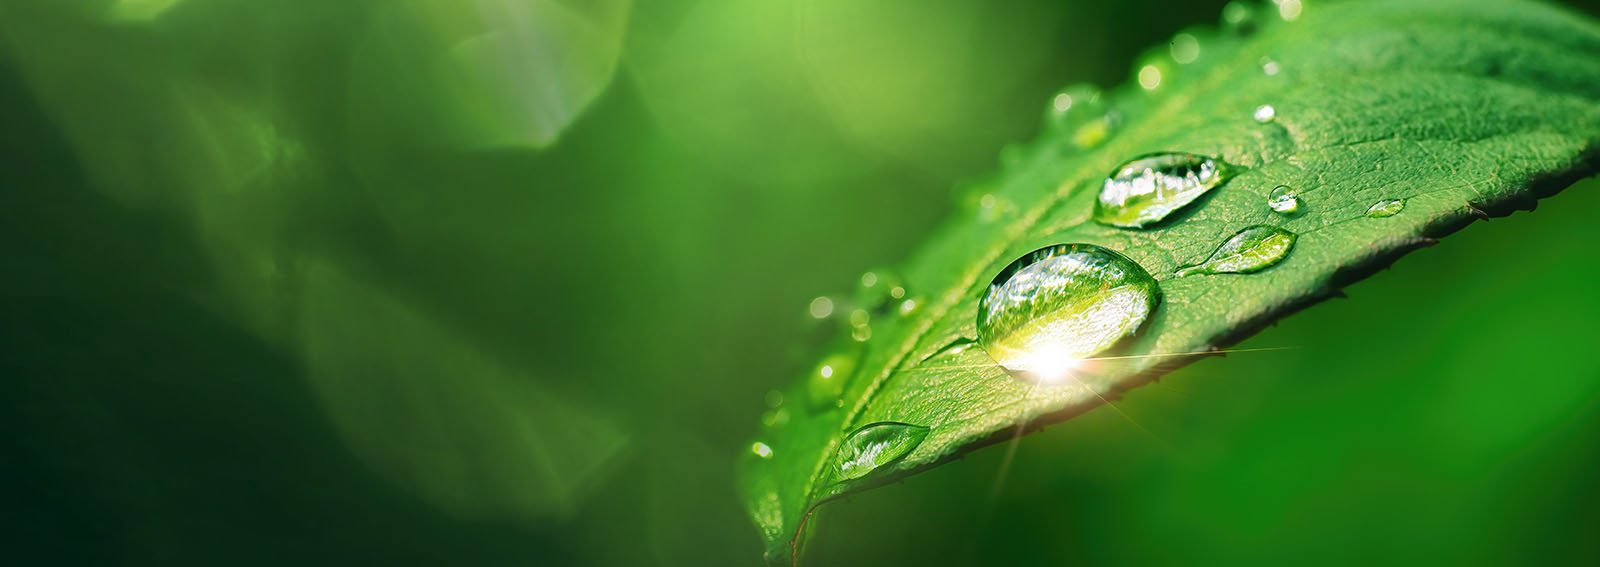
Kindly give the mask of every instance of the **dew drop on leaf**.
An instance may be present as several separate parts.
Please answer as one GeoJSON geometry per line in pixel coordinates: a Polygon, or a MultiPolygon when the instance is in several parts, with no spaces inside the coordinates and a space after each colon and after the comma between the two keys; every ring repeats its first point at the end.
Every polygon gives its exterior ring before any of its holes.
{"type": "Polygon", "coordinates": [[[1243,36],[1254,32],[1257,24],[1255,12],[1251,6],[1241,1],[1231,1],[1222,8],[1222,21],[1224,29],[1232,33],[1243,36]]]}
{"type": "Polygon", "coordinates": [[[1296,192],[1291,187],[1284,185],[1279,185],[1270,192],[1267,203],[1272,210],[1280,214],[1287,215],[1294,215],[1299,209],[1300,205],[1300,201],[1296,192]]]}
{"type": "Polygon", "coordinates": [[[766,444],[758,441],[753,443],[751,447],[752,453],[763,459],[770,459],[773,454],[772,448],[766,444]]]}
{"type": "Polygon", "coordinates": [[[1275,76],[1281,71],[1280,64],[1268,57],[1262,57],[1260,60],[1261,68],[1263,73],[1268,76],[1275,76]]]}
{"type": "Polygon", "coordinates": [[[1141,228],[1161,221],[1173,212],[1187,205],[1226,180],[1225,168],[1214,158],[1186,153],[1167,152],[1141,156],[1125,163],[1105,180],[1095,207],[1094,218],[1101,223],[1124,228],[1141,228]]]}
{"type": "Polygon", "coordinates": [[[808,306],[808,312],[814,318],[819,319],[823,319],[828,317],[832,314],[834,307],[832,300],[825,296],[820,296],[813,299],[808,306]]]}
{"type": "Polygon", "coordinates": [[[1071,371],[1080,370],[1081,362],[1116,345],[1121,340],[1136,333],[1161,301],[1161,292],[1155,279],[1136,262],[1112,250],[1089,244],[1061,244],[1029,252],[999,272],[978,304],[977,331],[980,343],[992,359],[1014,375],[1029,380],[1052,381],[1071,371]]]}
{"type": "Polygon", "coordinates": [[[1173,39],[1170,44],[1170,53],[1174,61],[1180,64],[1187,64],[1193,62],[1199,57],[1200,51],[1200,45],[1197,39],[1193,35],[1186,33],[1178,33],[1173,39]]]}
{"type": "Polygon", "coordinates": [[[835,458],[836,470],[841,480],[854,480],[865,476],[873,471],[897,460],[909,453],[925,439],[930,430],[926,427],[896,422],[877,422],[862,427],[849,434],[843,442],[835,458]]]}
{"type": "Polygon", "coordinates": [[[1251,273],[1270,267],[1286,258],[1298,235],[1283,229],[1266,225],[1254,225],[1246,228],[1234,234],[1215,249],[1206,260],[1198,264],[1180,268],[1175,275],[1182,277],[1194,274],[1251,273]]]}
{"type": "Polygon", "coordinates": [[[847,343],[837,351],[824,357],[808,377],[806,381],[807,401],[813,411],[832,409],[854,376],[861,353],[860,347],[847,343]]]}
{"type": "Polygon", "coordinates": [[[1255,120],[1260,123],[1268,123],[1273,121],[1276,116],[1275,108],[1270,105],[1261,105],[1255,109],[1253,116],[1255,120]]]}
{"type": "Polygon", "coordinates": [[[1388,200],[1380,201],[1372,205],[1367,211],[1365,216],[1373,218],[1381,218],[1394,216],[1402,211],[1405,205],[1405,200],[1401,199],[1397,200],[1388,200]]]}

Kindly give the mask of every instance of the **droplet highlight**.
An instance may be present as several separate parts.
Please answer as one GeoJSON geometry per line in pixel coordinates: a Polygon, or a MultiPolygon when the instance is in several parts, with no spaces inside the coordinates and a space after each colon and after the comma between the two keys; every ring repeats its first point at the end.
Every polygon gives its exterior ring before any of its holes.
{"type": "Polygon", "coordinates": [[[1404,209],[1405,203],[1404,199],[1388,200],[1380,201],[1372,205],[1367,211],[1365,216],[1372,218],[1381,218],[1390,217],[1398,214],[1404,209]]]}
{"type": "Polygon", "coordinates": [[[1153,65],[1145,65],[1139,71],[1137,75],[1137,80],[1141,87],[1147,90],[1153,90],[1160,86],[1162,79],[1162,74],[1160,70],[1153,65]]]}
{"type": "Polygon", "coordinates": [[[1169,152],[1145,155],[1131,160],[1120,167],[1104,181],[1093,215],[1097,222],[1124,228],[1142,228],[1161,221],[1222,183],[1228,176],[1223,164],[1213,158],[1194,154],[1169,152]]]}
{"type": "Polygon", "coordinates": [[[1236,233],[1216,248],[1207,259],[1198,264],[1180,268],[1175,275],[1181,277],[1196,274],[1253,273],[1277,264],[1287,256],[1297,238],[1296,234],[1280,228],[1266,225],[1254,225],[1236,233]]]}
{"type": "Polygon", "coordinates": [[[1015,376],[1035,381],[1052,382],[1074,371],[1087,370],[1083,360],[1108,350],[1125,338],[1134,335],[1161,302],[1161,292],[1155,279],[1136,262],[1112,250],[1089,244],[1063,244],[1038,249],[1019,258],[999,272],[979,302],[977,324],[979,342],[991,358],[1015,376]]]}
{"type": "Polygon", "coordinates": [[[896,422],[877,422],[862,427],[849,434],[843,442],[835,458],[835,467],[840,480],[853,480],[861,478],[906,456],[925,439],[931,429],[926,427],[896,422]]]}
{"type": "Polygon", "coordinates": [[[1273,121],[1276,117],[1276,112],[1274,107],[1270,105],[1261,105],[1256,108],[1253,114],[1255,121],[1259,123],[1268,123],[1273,121]]]}
{"type": "Polygon", "coordinates": [[[1267,202],[1269,207],[1275,212],[1284,215],[1292,215],[1298,212],[1301,204],[1296,191],[1287,185],[1279,185],[1270,192],[1267,202]]]}

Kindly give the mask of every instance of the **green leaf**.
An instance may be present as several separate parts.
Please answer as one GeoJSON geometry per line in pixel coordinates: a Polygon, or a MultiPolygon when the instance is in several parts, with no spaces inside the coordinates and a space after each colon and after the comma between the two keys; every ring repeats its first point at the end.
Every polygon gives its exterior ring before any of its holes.
{"type": "Polygon", "coordinates": [[[1600,27],[1558,8],[1522,2],[1407,1],[1308,5],[1301,11],[1269,7],[1220,31],[1190,30],[1183,40],[1150,52],[1135,67],[1136,82],[1104,96],[1078,86],[1062,92],[1038,141],[1009,155],[1006,170],[961,198],[966,207],[903,264],[904,299],[835,308],[860,344],[829,354],[855,361],[845,376],[813,373],[784,393],[789,402],[767,413],[756,450],[741,462],[741,490],[767,544],[768,563],[795,562],[805,522],[820,503],[929,469],[973,449],[1082,413],[1128,390],[1243,339],[1272,321],[1322,299],[1478,218],[1526,208],[1594,170],[1600,138],[1600,27]],[[974,343],[978,298],[999,270],[1029,250],[1058,243],[1087,243],[1113,249],[1156,276],[1165,300],[1140,332],[1092,374],[1056,385],[1031,384],[1006,374],[974,343]],[[1113,228],[1091,221],[1103,177],[1130,159],[1162,150],[1212,156],[1227,163],[1231,179],[1144,230],[1113,228]],[[1203,263],[1227,238],[1254,224],[1277,227],[1297,235],[1290,252],[1275,264],[1255,273],[1174,275],[1181,266],[1203,263]],[[835,468],[847,434],[880,421],[928,428],[906,454],[844,480],[835,468]],[[1280,184],[1293,188],[1301,201],[1292,214],[1275,213],[1267,198],[1280,184]],[[1370,207],[1391,200],[1405,203],[1393,216],[1368,216],[1370,207]],[[837,400],[815,400],[819,393],[841,392],[837,400]]]}

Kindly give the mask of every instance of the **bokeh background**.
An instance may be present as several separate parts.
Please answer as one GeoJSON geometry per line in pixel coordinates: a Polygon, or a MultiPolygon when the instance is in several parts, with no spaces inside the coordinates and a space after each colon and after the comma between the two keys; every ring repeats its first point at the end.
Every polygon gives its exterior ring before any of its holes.
{"type": "MultiPolygon", "coordinates": [[[[733,490],[733,461],[753,437],[766,393],[809,369],[836,325],[806,316],[812,297],[849,292],[862,272],[898,261],[953,209],[958,188],[992,174],[1002,147],[1032,138],[1051,93],[1070,82],[1121,83],[1137,53],[1190,25],[1215,25],[1222,2],[942,0],[9,0],[0,2],[0,346],[0,549],[23,564],[147,564],[756,565],[761,546],[733,490]]],[[[1105,408],[1021,440],[1008,467],[1003,446],[824,509],[806,556],[815,565],[1600,562],[1600,294],[1599,184],[1591,179],[1515,217],[1475,225],[1240,345],[1299,348],[1202,361],[1105,408]]]]}

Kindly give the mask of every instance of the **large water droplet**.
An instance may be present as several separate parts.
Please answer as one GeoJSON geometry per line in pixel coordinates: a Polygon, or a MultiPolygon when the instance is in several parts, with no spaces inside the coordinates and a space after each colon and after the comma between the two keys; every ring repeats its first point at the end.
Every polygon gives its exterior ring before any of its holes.
{"type": "Polygon", "coordinates": [[[1279,185],[1270,192],[1267,203],[1272,210],[1283,215],[1292,215],[1298,211],[1300,206],[1300,201],[1296,192],[1288,186],[1284,185],[1279,185]]]}
{"type": "Polygon", "coordinates": [[[1206,260],[1199,264],[1180,268],[1176,275],[1185,276],[1193,274],[1252,273],[1269,267],[1281,261],[1289,252],[1297,237],[1294,233],[1273,226],[1256,225],[1241,230],[1217,247],[1206,260]]]}
{"type": "Polygon", "coordinates": [[[1366,217],[1377,218],[1381,218],[1394,216],[1403,210],[1405,203],[1403,198],[1398,200],[1388,200],[1380,201],[1372,205],[1366,212],[1366,217]]]}
{"type": "Polygon", "coordinates": [[[1122,165],[1105,180],[1094,213],[1095,221],[1124,228],[1140,228],[1159,222],[1175,211],[1192,202],[1224,181],[1227,175],[1224,165],[1214,158],[1186,153],[1168,152],[1144,155],[1122,165]]]}
{"type": "Polygon", "coordinates": [[[979,303],[977,326],[980,343],[994,360],[1016,376],[1049,382],[1079,368],[1081,360],[1107,350],[1136,332],[1162,300],[1159,286],[1146,270],[1128,258],[1106,248],[1088,244],[1062,244],[1038,249],[1016,260],[998,274],[979,303]]]}
{"type": "Polygon", "coordinates": [[[905,456],[925,439],[930,430],[926,427],[896,422],[877,422],[862,427],[849,434],[844,441],[835,458],[836,469],[841,480],[854,480],[862,477],[905,456]]]}

